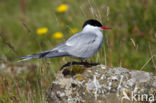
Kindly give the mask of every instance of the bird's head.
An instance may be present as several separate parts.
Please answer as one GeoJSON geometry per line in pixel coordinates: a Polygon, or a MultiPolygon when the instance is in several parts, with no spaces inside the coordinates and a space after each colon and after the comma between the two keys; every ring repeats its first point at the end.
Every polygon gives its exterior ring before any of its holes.
{"type": "Polygon", "coordinates": [[[98,21],[94,19],[90,19],[86,21],[84,22],[86,23],[84,23],[82,28],[86,30],[91,30],[96,29],[101,30],[108,29],[112,29],[112,28],[104,26],[98,21]]]}

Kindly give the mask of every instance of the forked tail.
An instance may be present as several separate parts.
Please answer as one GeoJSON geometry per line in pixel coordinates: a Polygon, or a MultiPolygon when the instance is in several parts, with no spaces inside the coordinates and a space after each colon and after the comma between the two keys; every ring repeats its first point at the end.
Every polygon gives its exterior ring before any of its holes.
{"type": "Polygon", "coordinates": [[[53,51],[47,51],[35,54],[21,57],[19,57],[23,59],[18,61],[26,61],[31,59],[40,58],[52,58],[56,57],[67,56],[67,53],[63,52],[60,52],[57,50],[53,51]]]}

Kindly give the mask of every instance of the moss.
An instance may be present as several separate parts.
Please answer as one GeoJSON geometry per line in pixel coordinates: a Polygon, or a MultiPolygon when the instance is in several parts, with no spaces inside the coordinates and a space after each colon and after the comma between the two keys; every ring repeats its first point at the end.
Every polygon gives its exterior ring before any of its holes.
{"type": "Polygon", "coordinates": [[[77,73],[83,73],[86,68],[85,67],[80,65],[75,65],[77,66],[72,66],[72,72],[77,73]]]}
{"type": "Polygon", "coordinates": [[[62,73],[65,75],[63,76],[68,75],[73,75],[77,74],[81,74],[87,69],[82,65],[71,65],[73,66],[68,66],[64,68],[62,73]]]}
{"type": "Polygon", "coordinates": [[[83,77],[79,74],[77,74],[74,76],[78,79],[76,80],[82,81],[83,79],[83,77]]]}
{"type": "Polygon", "coordinates": [[[88,93],[88,91],[89,90],[85,89],[85,93],[88,93]]]}

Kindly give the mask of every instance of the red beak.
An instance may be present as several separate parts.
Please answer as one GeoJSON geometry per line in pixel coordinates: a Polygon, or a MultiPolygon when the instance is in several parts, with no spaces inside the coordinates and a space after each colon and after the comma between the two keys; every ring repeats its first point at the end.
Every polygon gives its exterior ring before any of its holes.
{"type": "Polygon", "coordinates": [[[101,27],[101,29],[111,29],[113,28],[107,27],[101,27]]]}

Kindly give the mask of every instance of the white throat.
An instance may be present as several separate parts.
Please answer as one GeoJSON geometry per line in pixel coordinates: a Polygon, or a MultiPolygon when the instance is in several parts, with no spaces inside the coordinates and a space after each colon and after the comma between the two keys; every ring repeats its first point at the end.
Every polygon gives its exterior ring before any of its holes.
{"type": "MultiPolygon", "coordinates": [[[[83,29],[82,32],[87,32],[91,32],[98,36],[99,38],[103,38],[102,29],[99,27],[90,25],[86,25],[83,29]]],[[[85,34],[86,33],[84,33],[84,34],[85,34]]],[[[101,40],[100,39],[100,41],[101,41],[101,40]]]]}

